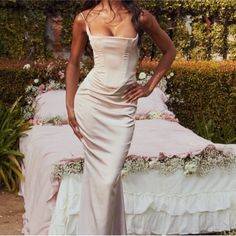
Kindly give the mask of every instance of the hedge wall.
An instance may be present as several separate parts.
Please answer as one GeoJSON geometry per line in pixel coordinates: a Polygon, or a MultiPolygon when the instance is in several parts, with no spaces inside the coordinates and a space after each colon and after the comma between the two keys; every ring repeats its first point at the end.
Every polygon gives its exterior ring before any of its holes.
{"type": "MultiPolygon", "coordinates": [[[[146,1],[142,0],[138,0],[141,6],[151,11],[157,18],[161,25],[167,32],[175,42],[179,53],[178,57],[184,57],[188,59],[210,59],[216,55],[220,55],[224,58],[236,59],[236,40],[234,36],[236,33],[236,13],[235,8],[236,4],[236,0],[152,0],[146,1]],[[187,15],[191,15],[193,31],[190,35],[185,26],[185,20],[187,15]]],[[[15,58],[19,59],[26,58],[32,58],[49,57],[52,55],[45,50],[45,25],[47,17],[61,15],[63,19],[63,30],[62,43],[65,49],[69,49],[71,37],[71,27],[76,10],[81,10],[81,5],[79,0],[51,0],[47,1],[35,0],[6,0],[0,2],[0,45],[1,57],[15,58]]],[[[143,51],[146,56],[155,57],[160,55],[146,35],[143,40],[143,51]]]]}
{"type": "MultiPolygon", "coordinates": [[[[175,75],[172,79],[168,80],[167,93],[170,94],[170,98],[168,102],[169,109],[173,111],[184,126],[194,129],[195,127],[194,116],[201,120],[212,120],[214,124],[218,129],[222,129],[226,126],[234,127],[236,133],[236,62],[230,61],[217,62],[199,61],[192,61],[190,62],[180,61],[174,63],[171,69],[175,75]]],[[[152,69],[155,63],[146,62],[141,65],[146,70],[152,69]]]]}

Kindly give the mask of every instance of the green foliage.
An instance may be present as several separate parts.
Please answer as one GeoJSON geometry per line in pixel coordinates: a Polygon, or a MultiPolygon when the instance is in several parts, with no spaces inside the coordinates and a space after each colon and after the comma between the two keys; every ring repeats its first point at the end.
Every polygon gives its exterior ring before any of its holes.
{"type": "MultiPolygon", "coordinates": [[[[222,63],[214,62],[191,62],[187,63],[175,63],[172,69],[176,75],[168,82],[167,94],[171,94],[168,105],[171,110],[173,110],[180,121],[183,125],[194,130],[196,125],[194,121],[194,115],[201,121],[204,116],[205,122],[208,128],[209,133],[202,133],[206,136],[210,138],[212,133],[218,130],[223,135],[228,126],[232,128],[235,133],[236,121],[236,68],[235,63],[226,62],[222,63]]],[[[235,138],[235,134],[231,136],[235,138]]]]}
{"type": "Polygon", "coordinates": [[[20,11],[15,9],[0,9],[0,45],[1,57],[10,58],[37,58],[41,56],[47,56],[44,52],[44,37],[45,17],[43,12],[37,11],[32,14],[32,12],[25,10],[20,11]]]}
{"type": "MultiPolygon", "coordinates": [[[[140,6],[151,11],[155,15],[163,29],[172,37],[177,47],[179,53],[178,57],[185,57],[195,59],[211,59],[211,54],[220,54],[225,58],[229,55],[229,59],[235,59],[236,55],[235,46],[235,41],[231,40],[235,32],[236,12],[235,10],[236,0],[198,0],[194,1],[190,0],[152,0],[148,1],[138,0],[140,6]],[[193,32],[191,36],[187,32],[185,26],[185,18],[189,13],[192,17],[193,21],[193,32]],[[206,16],[210,22],[209,26],[206,22],[206,16]]],[[[45,50],[45,43],[44,36],[46,17],[49,15],[61,15],[63,19],[63,31],[62,44],[66,49],[70,49],[72,24],[76,12],[82,8],[79,0],[52,0],[48,1],[34,0],[6,0],[0,2],[0,45],[1,57],[18,58],[29,58],[49,57],[52,55],[45,50]]],[[[150,57],[160,57],[160,53],[152,43],[149,37],[146,34],[143,39],[143,46],[142,50],[144,55],[150,57]]]]}
{"type": "Polygon", "coordinates": [[[229,125],[231,124],[226,124],[226,125],[220,128],[217,128],[213,121],[213,119],[206,120],[204,117],[200,119],[196,116],[194,116],[194,120],[195,124],[194,131],[199,135],[203,137],[216,143],[223,143],[227,144],[236,143],[236,127],[229,125]]]}
{"type": "Polygon", "coordinates": [[[236,24],[232,24],[234,25],[229,26],[229,33],[231,36],[229,38],[229,49],[230,55],[229,59],[234,60],[236,60],[236,24]]]}
{"type": "Polygon", "coordinates": [[[20,181],[23,177],[21,170],[21,166],[24,155],[18,151],[18,145],[19,137],[23,136],[25,131],[29,129],[28,125],[24,119],[21,114],[21,109],[19,105],[19,101],[21,98],[20,96],[10,108],[8,108],[0,101],[0,184],[6,187],[8,191],[16,191],[19,189],[19,185],[20,181]]]}
{"type": "MultiPolygon", "coordinates": [[[[224,142],[232,142],[236,132],[236,62],[232,61],[215,62],[209,61],[176,61],[171,68],[171,72],[174,72],[174,76],[167,80],[167,88],[166,93],[170,95],[167,106],[172,110],[182,125],[192,130],[196,130],[196,123],[194,119],[195,115],[200,122],[204,119],[206,121],[213,120],[208,124],[209,130],[209,134],[200,131],[204,137],[210,137],[211,131],[215,133],[219,131],[218,137],[223,137],[222,140],[226,137],[224,142]],[[232,133],[227,136],[227,132],[232,133]]],[[[157,66],[158,62],[143,61],[140,70],[145,71],[153,70],[157,66]]]]}
{"type": "MultiPolygon", "coordinates": [[[[65,60],[40,60],[36,61],[29,62],[30,66],[31,65],[29,69],[23,69],[25,63],[18,61],[17,65],[8,63],[7,65],[2,65],[0,60],[0,98],[5,104],[10,105],[16,100],[18,96],[24,96],[26,87],[31,84],[37,85],[46,83],[50,80],[61,80],[62,83],[65,83],[65,78],[64,78],[67,61],[65,60]],[[35,79],[38,80],[37,84],[33,84],[35,79]]],[[[80,75],[81,81],[92,67],[93,63],[89,60],[84,60],[85,66],[81,66],[80,75]]],[[[27,105],[25,100],[21,100],[20,102],[22,106],[27,105]]]]}
{"type": "MultiPolygon", "coordinates": [[[[23,96],[25,88],[28,84],[32,83],[33,79],[36,78],[40,77],[40,73],[38,71],[38,73],[34,70],[28,70],[9,68],[11,69],[2,68],[4,69],[0,69],[0,85],[1,83],[0,90],[0,100],[2,100],[5,104],[10,105],[20,96],[23,96]]],[[[23,100],[20,100],[21,105],[23,105],[23,100]]]]}
{"type": "Polygon", "coordinates": [[[199,135],[209,140],[212,140],[214,136],[214,128],[212,119],[209,119],[207,122],[204,117],[203,120],[200,121],[195,115],[194,117],[194,121],[196,126],[195,128],[195,132],[199,135]]]}

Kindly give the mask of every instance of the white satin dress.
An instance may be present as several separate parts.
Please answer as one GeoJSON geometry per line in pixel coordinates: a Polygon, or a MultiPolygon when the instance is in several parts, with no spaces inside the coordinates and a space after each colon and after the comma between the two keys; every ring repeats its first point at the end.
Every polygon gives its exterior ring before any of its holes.
{"type": "Polygon", "coordinates": [[[118,235],[127,234],[121,175],[121,170],[130,147],[135,125],[135,120],[134,118],[137,106],[137,101],[133,102],[127,102],[122,96],[125,88],[130,84],[136,82],[136,68],[139,55],[139,51],[137,45],[138,33],[135,38],[130,38],[111,36],[96,36],[91,34],[88,24],[86,22],[86,29],[94,55],[94,66],[77,90],[74,102],[74,107],[76,118],[80,126],[85,157],[83,176],[81,184],[80,215],[78,228],[80,234],[86,234],[95,235],[99,234],[112,235],[118,235]]]}

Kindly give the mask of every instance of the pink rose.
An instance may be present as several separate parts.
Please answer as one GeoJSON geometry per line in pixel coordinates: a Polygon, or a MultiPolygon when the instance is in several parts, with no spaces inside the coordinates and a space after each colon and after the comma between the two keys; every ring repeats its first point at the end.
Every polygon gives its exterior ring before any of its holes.
{"type": "Polygon", "coordinates": [[[58,74],[61,80],[64,79],[65,75],[64,72],[60,71],[59,70],[58,74]]]}
{"type": "Polygon", "coordinates": [[[45,85],[44,84],[40,84],[38,88],[39,93],[40,92],[43,92],[45,89],[45,85]]]}
{"type": "Polygon", "coordinates": [[[42,121],[38,120],[40,119],[34,118],[30,118],[32,119],[28,120],[29,124],[34,125],[42,125],[42,121]]]}

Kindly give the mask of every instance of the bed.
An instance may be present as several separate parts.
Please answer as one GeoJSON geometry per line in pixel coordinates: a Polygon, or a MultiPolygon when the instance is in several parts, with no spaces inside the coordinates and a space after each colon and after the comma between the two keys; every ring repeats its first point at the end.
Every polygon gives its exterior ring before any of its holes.
{"type": "MultiPolygon", "coordinates": [[[[161,89],[157,88],[149,97],[139,99],[137,110],[135,131],[129,152],[122,170],[122,178],[128,234],[194,234],[214,232],[236,229],[236,145],[226,145],[213,143],[199,136],[190,130],[180,125],[173,112],[169,111],[166,105],[167,97],[161,89]]],[[[81,143],[74,134],[70,126],[66,123],[65,90],[60,89],[45,92],[37,96],[36,101],[35,123],[25,137],[20,138],[20,151],[25,154],[23,169],[25,180],[21,182],[21,188],[19,194],[23,196],[25,211],[23,215],[22,234],[72,234],[76,234],[78,222],[80,216],[79,212],[80,191],[83,169],[84,156],[81,143]]]]}

